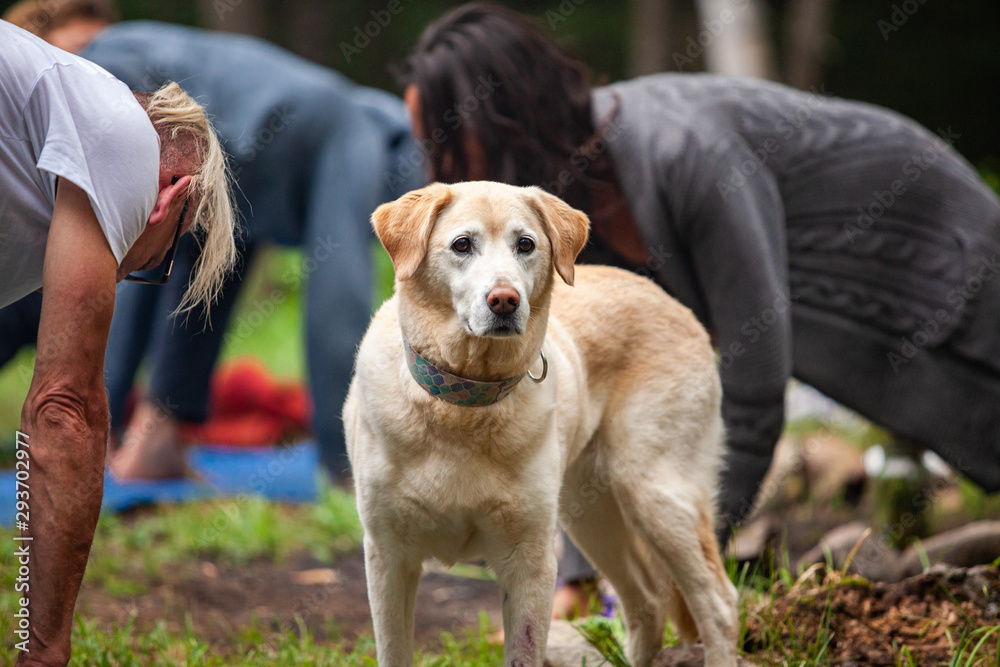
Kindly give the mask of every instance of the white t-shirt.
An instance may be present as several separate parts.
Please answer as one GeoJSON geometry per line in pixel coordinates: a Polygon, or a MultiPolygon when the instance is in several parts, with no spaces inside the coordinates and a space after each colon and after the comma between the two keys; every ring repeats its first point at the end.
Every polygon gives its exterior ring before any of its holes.
{"type": "Polygon", "coordinates": [[[93,63],[58,49],[7,22],[0,20],[0,308],[41,287],[45,248],[55,201],[57,176],[74,183],[87,193],[112,251],[119,264],[144,229],[158,193],[159,139],[147,115],[125,85],[93,63]]]}

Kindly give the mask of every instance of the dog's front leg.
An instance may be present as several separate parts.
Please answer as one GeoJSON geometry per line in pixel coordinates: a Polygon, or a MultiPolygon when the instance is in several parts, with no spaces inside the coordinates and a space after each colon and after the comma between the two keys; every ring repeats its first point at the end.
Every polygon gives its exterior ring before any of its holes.
{"type": "Polygon", "coordinates": [[[416,596],[423,563],[409,561],[402,546],[386,540],[376,540],[365,534],[364,549],[368,594],[373,620],[378,663],[382,667],[411,667],[413,663],[413,639],[416,596]]]}
{"type": "Polygon", "coordinates": [[[496,560],[493,564],[500,585],[503,599],[504,643],[504,667],[541,667],[544,661],[546,644],[550,623],[552,602],[555,588],[557,567],[552,535],[548,534],[531,541],[521,540],[507,555],[496,560]]]}

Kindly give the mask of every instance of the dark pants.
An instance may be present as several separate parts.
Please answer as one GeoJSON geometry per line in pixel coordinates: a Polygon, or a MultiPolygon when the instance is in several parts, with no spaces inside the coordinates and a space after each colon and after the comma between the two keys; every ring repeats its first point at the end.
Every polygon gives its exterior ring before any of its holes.
{"type": "Polygon", "coordinates": [[[178,420],[202,423],[207,417],[208,395],[213,368],[223,342],[223,336],[247,266],[254,253],[252,244],[241,248],[237,270],[228,277],[217,301],[211,308],[211,327],[207,327],[204,308],[199,307],[187,314],[170,317],[180,300],[198,255],[198,246],[190,235],[184,235],[179,245],[170,282],[163,286],[121,283],[117,291],[114,316],[105,357],[105,379],[113,430],[124,429],[126,403],[139,366],[145,358],[150,365],[150,383],[148,399],[178,420]]]}
{"type": "Polygon", "coordinates": [[[42,300],[42,293],[35,292],[0,310],[0,367],[9,362],[18,352],[22,347],[36,345],[42,300]]]}
{"type": "MultiPolygon", "coordinates": [[[[315,161],[309,163],[311,188],[301,194],[305,221],[302,229],[284,228],[285,238],[300,242],[303,253],[301,264],[277,279],[287,288],[305,287],[307,373],[313,399],[313,430],[319,444],[321,461],[333,478],[344,476],[348,467],[341,412],[350,381],[356,349],[370,321],[373,306],[374,284],[371,248],[374,239],[368,218],[378,205],[423,184],[423,174],[415,173],[388,189],[385,175],[400,155],[409,155],[416,147],[406,136],[386,151],[378,149],[386,140],[365,122],[338,132],[335,145],[316,151],[315,161]]],[[[257,243],[269,239],[250,236],[244,246],[239,270],[228,279],[218,303],[211,308],[211,328],[206,328],[203,309],[171,319],[170,314],[179,302],[187,280],[178,280],[162,287],[133,284],[120,284],[107,352],[105,376],[114,427],[122,428],[126,401],[143,358],[151,365],[149,399],[180,420],[197,422],[206,419],[210,378],[242,280],[257,243]]],[[[187,276],[197,258],[197,245],[186,235],[174,264],[175,277],[187,276]]]]}

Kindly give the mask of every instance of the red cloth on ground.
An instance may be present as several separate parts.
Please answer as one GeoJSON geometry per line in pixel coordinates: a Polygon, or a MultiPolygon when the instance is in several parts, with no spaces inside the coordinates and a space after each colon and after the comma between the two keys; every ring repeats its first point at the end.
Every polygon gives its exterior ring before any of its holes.
{"type": "Polygon", "coordinates": [[[241,445],[267,445],[289,440],[308,430],[310,416],[308,391],[302,381],[283,381],[276,378],[261,362],[249,357],[220,365],[212,377],[208,420],[202,424],[181,424],[181,435],[184,440],[193,442],[241,445]]]}

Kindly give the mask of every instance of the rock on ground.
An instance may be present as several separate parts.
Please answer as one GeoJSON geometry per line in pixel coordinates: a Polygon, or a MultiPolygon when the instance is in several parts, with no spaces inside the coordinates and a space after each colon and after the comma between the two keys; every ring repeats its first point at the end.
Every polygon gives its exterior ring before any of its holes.
{"type": "Polygon", "coordinates": [[[934,536],[912,545],[901,554],[887,544],[882,535],[873,530],[865,537],[868,526],[862,522],[853,522],[837,527],[825,535],[817,546],[802,556],[798,563],[800,570],[810,565],[825,562],[827,550],[836,569],[842,569],[850,553],[858,546],[848,570],[872,581],[894,582],[923,573],[925,561],[932,564],[943,563],[957,567],[970,567],[991,563],[1000,558],[1000,521],[978,521],[934,536]]]}
{"type": "MultiPolygon", "coordinates": [[[[690,647],[669,647],[662,650],[653,662],[653,667],[704,667],[704,648],[700,645],[690,647]]],[[[737,667],[756,667],[754,663],[744,658],[738,658],[737,667]]]]}
{"type": "MultiPolygon", "coordinates": [[[[550,630],[546,652],[545,667],[581,667],[582,663],[589,667],[597,667],[605,663],[600,653],[595,650],[571,624],[565,621],[554,620],[550,630]]],[[[701,645],[690,647],[669,647],[662,650],[654,660],[653,667],[702,667],[704,663],[704,651],[701,645]]],[[[754,663],[740,657],[737,667],[755,667],[754,663]]]]}
{"type": "Polygon", "coordinates": [[[569,622],[561,620],[552,620],[547,641],[545,667],[579,667],[583,664],[595,667],[602,664],[603,658],[569,622]]]}

